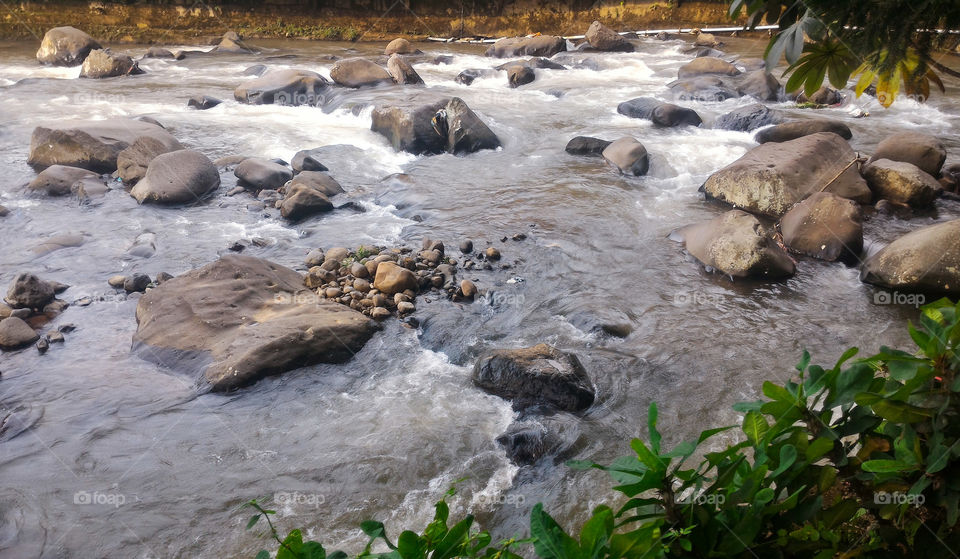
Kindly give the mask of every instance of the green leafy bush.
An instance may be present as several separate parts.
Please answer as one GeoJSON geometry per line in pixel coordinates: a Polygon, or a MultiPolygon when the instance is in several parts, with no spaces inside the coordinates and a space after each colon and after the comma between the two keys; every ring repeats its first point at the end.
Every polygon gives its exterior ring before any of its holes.
{"type": "MultiPolygon", "coordinates": [[[[605,465],[588,462],[570,462],[574,469],[598,468],[608,472],[627,501],[617,510],[599,506],[576,537],[569,534],[538,504],[530,514],[530,539],[505,541],[493,548],[487,532],[471,532],[472,515],[447,528],[449,508],[440,500],[434,521],[420,534],[404,531],[396,544],[388,540],[382,523],[368,522],[361,527],[371,542],[359,556],[387,559],[451,559],[457,557],[518,557],[511,548],[528,543],[541,559],[603,559],[669,557],[910,557],[916,549],[929,558],[955,557],[960,545],[960,386],[960,306],[944,299],[922,308],[919,326],[909,325],[909,332],[918,349],[913,353],[884,347],[876,355],[856,360],[857,348],[846,351],[831,369],[811,364],[805,351],[794,379],[782,385],[767,381],[762,387],[763,399],[734,406],[742,414],[742,442],[714,451],[712,438],[736,426],[713,428],[668,450],[663,448],[655,403],[650,406],[647,421],[649,441],[631,440],[633,454],[605,465]],[[371,553],[371,544],[380,539],[392,551],[382,554],[371,553]],[[687,465],[697,455],[699,464],[687,465]]],[[[320,544],[302,543],[299,530],[282,542],[276,558],[327,558],[320,544]]],[[[270,513],[253,504],[258,511],[251,524],[270,513]]]]}

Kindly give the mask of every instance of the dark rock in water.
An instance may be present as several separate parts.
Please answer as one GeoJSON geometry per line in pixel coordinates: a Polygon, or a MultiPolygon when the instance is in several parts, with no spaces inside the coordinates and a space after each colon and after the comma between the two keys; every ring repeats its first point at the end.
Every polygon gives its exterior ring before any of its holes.
{"type": "Polygon", "coordinates": [[[666,85],[670,91],[677,99],[704,102],[720,102],[728,99],[740,97],[735,85],[727,80],[718,76],[705,75],[692,78],[677,80],[666,85]]]}
{"type": "Polygon", "coordinates": [[[756,217],[740,210],[732,210],[710,221],[685,227],[677,231],[689,253],[706,266],[725,274],[739,278],[778,279],[791,276],[795,273],[795,263],[772,239],[756,217]]]}
{"type": "Polygon", "coordinates": [[[960,219],[923,227],[898,238],[865,261],[861,270],[861,281],[883,287],[908,292],[917,292],[955,297],[960,294],[960,219]]]}
{"type": "Polygon", "coordinates": [[[71,186],[71,192],[84,204],[91,204],[96,199],[102,198],[110,190],[100,177],[87,177],[79,180],[71,186]]]}
{"type": "Polygon", "coordinates": [[[147,288],[151,283],[151,279],[146,274],[140,273],[134,273],[134,274],[125,278],[123,286],[124,290],[128,293],[141,292],[145,292],[147,288]]]}
{"type": "Polygon", "coordinates": [[[235,167],[234,174],[239,180],[241,186],[256,191],[267,189],[274,190],[278,189],[294,177],[291,170],[274,162],[260,158],[248,158],[235,167]]]}
{"type": "Polygon", "coordinates": [[[425,83],[419,75],[407,61],[403,57],[398,54],[393,54],[387,62],[387,70],[392,77],[394,82],[400,85],[416,85],[425,83]]]}
{"type": "Polygon", "coordinates": [[[843,260],[851,261],[858,257],[863,247],[862,213],[859,205],[851,200],[843,198],[827,192],[817,192],[797,204],[784,215],[780,222],[780,228],[784,244],[789,250],[816,258],[829,261],[843,260]]]}
{"type": "Polygon", "coordinates": [[[55,286],[51,283],[43,280],[33,274],[27,273],[19,273],[8,289],[5,302],[12,308],[40,309],[55,299],[56,292],[55,286]]]}
{"type": "Polygon", "coordinates": [[[811,103],[821,105],[835,105],[843,102],[843,95],[838,91],[825,86],[819,89],[812,95],[808,97],[802,91],[796,98],[797,103],[811,103]]]}
{"type": "Polygon", "coordinates": [[[544,343],[530,348],[510,350],[494,350],[483,353],[478,359],[473,372],[474,383],[483,390],[512,401],[515,411],[542,405],[566,411],[582,411],[591,406],[595,397],[594,389],[586,372],[577,357],[570,353],[565,353],[544,343]]]}
{"type": "Polygon", "coordinates": [[[722,51],[709,47],[704,47],[695,47],[684,50],[684,54],[689,54],[694,56],[694,58],[708,57],[721,58],[727,54],[722,51]]]}
{"type": "Polygon", "coordinates": [[[139,203],[182,204],[200,201],[219,188],[221,183],[219,172],[216,167],[204,154],[189,150],[180,150],[160,155],[152,160],[143,179],[129,192],[139,203]]]}
{"type": "Polygon", "coordinates": [[[525,66],[536,69],[544,69],[567,70],[566,66],[563,65],[543,57],[532,57],[525,60],[521,59],[509,61],[494,68],[495,70],[502,71],[507,70],[510,66],[519,65],[525,66]]]}
{"type": "Polygon", "coordinates": [[[438,65],[448,65],[453,63],[454,57],[450,55],[439,55],[435,57],[429,62],[438,65]]]}
{"type": "Polygon", "coordinates": [[[25,321],[20,318],[11,316],[0,321],[0,349],[5,350],[13,350],[21,348],[31,344],[38,340],[40,337],[25,321]]]}
{"type": "Polygon", "coordinates": [[[1,205],[0,206],[0,217],[5,217],[10,214],[10,210],[9,209],[1,205]]]}
{"type": "Polygon", "coordinates": [[[736,76],[741,74],[740,70],[733,65],[721,59],[712,57],[699,57],[681,67],[678,71],[678,79],[709,75],[736,76]]]}
{"type": "Polygon", "coordinates": [[[152,58],[181,60],[185,57],[181,51],[175,54],[169,50],[161,47],[150,47],[143,56],[142,58],[147,59],[152,58]]]}
{"type": "Polygon", "coordinates": [[[215,53],[242,54],[247,54],[255,52],[254,48],[244,43],[236,32],[229,31],[224,34],[219,42],[210,52],[215,53]]]}
{"type": "Polygon", "coordinates": [[[518,64],[506,68],[508,84],[512,89],[535,81],[536,75],[533,69],[527,66],[518,64]]]}
{"type": "Polygon", "coordinates": [[[653,37],[656,39],[662,41],[671,40],[672,38],[670,34],[664,31],[660,31],[653,37]]]}
{"type": "Polygon", "coordinates": [[[414,46],[411,42],[403,38],[398,38],[393,40],[385,47],[384,54],[388,56],[395,54],[418,54],[422,52],[414,46]]]}
{"type": "Polygon", "coordinates": [[[726,114],[718,117],[713,127],[720,129],[739,131],[751,131],[761,127],[783,122],[784,118],[783,114],[779,111],[771,109],[761,104],[757,103],[736,109],[726,114]]]}
{"type": "Polygon", "coordinates": [[[42,242],[31,248],[32,253],[42,256],[60,250],[82,246],[85,241],[84,235],[80,233],[65,233],[67,234],[55,235],[47,238],[42,242]]]}
{"type": "Polygon", "coordinates": [[[566,40],[561,37],[551,36],[536,36],[534,37],[516,37],[500,39],[486,50],[485,56],[503,58],[525,56],[536,56],[549,57],[566,50],[566,40]]]}
{"type": "Polygon", "coordinates": [[[142,356],[178,371],[197,371],[215,391],[231,390],[254,382],[264,377],[319,363],[340,363],[348,360],[363,347],[377,329],[376,324],[357,312],[343,305],[300,295],[313,295],[304,285],[304,278],[295,271],[261,259],[237,255],[228,255],[213,263],[165,282],[142,297],[137,308],[138,330],[134,337],[134,349],[142,356]]]}
{"type": "Polygon", "coordinates": [[[319,106],[324,103],[329,84],[326,79],[314,72],[303,70],[288,69],[270,71],[257,78],[246,82],[237,87],[234,92],[234,96],[237,101],[249,104],[275,104],[291,106],[307,105],[312,106],[319,106]]]}
{"type": "Polygon", "coordinates": [[[698,114],[693,110],[660,101],[654,98],[642,97],[618,104],[618,113],[634,118],[640,118],[653,121],[656,126],[671,127],[683,125],[700,126],[702,120],[698,114]]]}
{"type": "Polygon", "coordinates": [[[784,142],[814,134],[828,132],[838,135],[847,140],[852,139],[852,133],[847,125],[842,122],[824,119],[812,119],[808,120],[786,122],[760,131],[755,136],[755,140],[762,144],[770,142],[784,142]]]}
{"type": "Polygon", "coordinates": [[[632,52],[635,50],[633,45],[624,38],[614,31],[600,23],[599,21],[594,21],[587,30],[585,37],[590,46],[596,50],[618,52],[632,52]]]}
{"type": "Polygon", "coordinates": [[[701,188],[708,198],[715,198],[755,213],[778,217],[782,215],[795,204],[813,193],[826,191],[862,203],[869,203],[873,196],[857,169],[857,155],[843,138],[831,133],[819,133],[780,143],[767,143],[754,148],[736,161],[711,175],[701,188]]]}
{"type": "Polygon", "coordinates": [[[111,173],[117,170],[117,159],[119,154],[139,138],[146,136],[156,139],[171,149],[183,149],[178,141],[160,126],[134,119],[115,118],[98,121],[62,121],[55,125],[36,127],[32,135],[28,163],[36,169],[43,169],[56,164],[83,168],[99,173],[111,173]]]}
{"type": "Polygon", "coordinates": [[[127,55],[114,53],[108,50],[98,49],[90,52],[83,62],[80,77],[97,79],[129,75],[143,74],[136,61],[127,55]]]}
{"type": "Polygon", "coordinates": [[[474,246],[472,240],[463,240],[459,245],[459,250],[464,254],[468,254],[472,253],[474,246]]]}
{"type": "Polygon", "coordinates": [[[128,185],[135,184],[144,177],[151,162],[160,155],[167,153],[184,149],[177,141],[175,145],[147,136],[138,139],[132,144],[117,155],[117,175],[128,185]]]}
{"type": "Polygon", "coordinates": [[[42,192],[50,196],[63,196],[72,193],[72,186],[78,181],[85,178],[99,178],[98,174],[88,170],[80,168],[61,165],[52,165],[39,173],[35,179],[29,183],[27,187],[30,192],[42,192]]]}
{"type": "Polygon", "coordinates": [[[373,86],[384,84],[394,83],[393,78],[389,72],[375,63],[362,58],[350,58],[337,61],[330,71],[331,79],[336,83],[345,87],[354,88],[373,86]]]}
{"type": "Polygon", "coordinates": [[[877,147],[872,157],[868,160],[867,165],[881,159],[911,163],[933,177],[938,177],[946,159],[946,149],[944,144],[938,139],[930,135],[916,132],[900,132],[892,135],[882,141],[877,147]]]}
{"type": "Polygon", "coordinates": [[[217,98],[205,95],[191,97],[190,100],[189,98],[187,105],[198,110],[206,110],[214,107],[222,103],[222,100],[217,98]]]}
{"type": "Polygon", "coordinates": [[[602,155],[607,161],[616,167],[623,174],[636,176],[645,175],[649,168],[649,158],[645,147],[633,137],[624,137],[613,142],[603,150],[602,155]]]}
{"type": "Polygon", "coordinates": [[[447,150],[455,154],[471,153],[485,149],[495,149],[501,146],[499,139],[487,126],[466,104],[462,99],[455,97],[450,100],[446,107],[446,127],[448,131],[447,150]]]}
{"type": "Polygon", "coordinates": [[[242,75],[247,76],[252,76],[259,77],[263,75],[268,69],[266,65],[262,64],[256,64],[245,69],[242,73],[242,75]]]}
{"type": "Polygon", "coordinates": [[[343,188],[333,177],[326,173],[318,171],[303,171],[295,176],[286,186],[287,189],[300,185],[302,185],[321,193],[328,197],[331,197],[344,192],[343,188]]]}
{"type": "Polygon", "coordinates": [[[291,165],[295,173],[299,173],[305,171],[326,171],[329,169],[316,157],[317,149],[313,150],[302,150],[296,153],[291,162],[291,165]]]}
{"type": "Polygon", "coordinates": [[[922,208],[930,206],[941,191],[941,186],[934,177],[928,174],[915,165],[905,162],[880,159],[871,162],[863,168],[863,175],[871,189],[878,198],[886,199],[896,203],[908,205],[915,208],[922,208]]]}
{"type": "Polygon", "coordinates": [[[596,138],[583,136],[577,136],[569,141],[565,148],[565,152],[575,155],[588,155],[599,156],[612,142],[596,138]]]}
{"type": "Polygon", "coordinates": [[[80,66],[92,50],[102,48],[100,44],[87,34],[73,27],[66,26],[53,28],[47,31],[44,36],[39,49],[36,54],[37,60],[42,64],[58,66],[80,66]]]}
{"type": "Polygon", "coordinates": [[[782,87],[778,80],[770,73],[762,69],[748,73],[741,77],[737,83],[737,90],[740,95],[748,95],[762,101],[775,101],[779,99],[781,93],[782,87]]]}
{"type": "Polygon", "coordinates": [[[548,433],[542,426],[511,425],[505,433],[496,438],[496,442],[501,445],[512,462],[522,465],[531,465],[547,454],[550,445],[547,439],[548,433]]]}
{"type": "Polygon", "coordinates": [[[456,154],[469,153],[484,149],[495,149],[501,145],[498,138],[460,98],[453,98],[448,101],[441,101],[428,105],[415,108],[388,106],[374,108],[372,130],[385,136],[397,150],[418,154],[434,154],[448,152],[456,154]]]}
{"type": "Polygon", "coordinates": [[[456,76],[455,81],[458,83],[470,86],[477,78],[487,78],[495,76],[496,72],[490,69],[465,69],[456,76]]]}

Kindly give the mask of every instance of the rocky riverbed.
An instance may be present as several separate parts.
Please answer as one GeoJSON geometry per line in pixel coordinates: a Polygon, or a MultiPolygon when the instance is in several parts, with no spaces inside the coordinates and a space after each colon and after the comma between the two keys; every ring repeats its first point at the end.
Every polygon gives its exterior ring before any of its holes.
{"type": "Polygon", "coordinates": [[[500,536],[520,532],[530,506],[543,501],[567,524],[581,522],[606,479],[565,469],[567,458],[607,460],[624,452],[652,400],[658,401],[666,437],[679,440],[702,427],[736,420],[728,405],[755,396],[763,380],[786,377],[804,347],[826,362],[846,348],[904,344],[902,324],[924,300],[960,291],[957,84],[924,105],[905,99],[886,111],[873,99],[826,89],[798,102],[758,60],[763,44],[711,36],[620,37],[597,22],[579,44],[548,36],[510,38],[491,45],[413,44],[402,39],[378,45],[252,41],[228,32],[215,46],[113,47],[74,28],[52,29],[42,43],[0,45],[2,212],[0,339],[1,550],[16,555],[233,556],[260,548],[235,507],[254,496],[273,500],[282,526],[308,526],[326,541],[353,546],[357,521],[370,517],[402,524],[429,516],[431,503],[455,480],[468,477],[453,506],[472,511],[500,536]]]}

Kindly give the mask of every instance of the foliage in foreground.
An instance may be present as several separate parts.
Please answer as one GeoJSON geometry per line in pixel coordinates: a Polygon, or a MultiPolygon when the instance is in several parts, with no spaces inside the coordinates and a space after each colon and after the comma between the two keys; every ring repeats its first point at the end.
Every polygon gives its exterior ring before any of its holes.
{"type": "Polygon", "coordinates": [[[936,60],[932,52],[939,47],[951,47],[952,35],[937,30],[954,30],[960,27],[960,3],[955,0],[881,0],[859,1],[823,0],[730,0],[730,15],[735,18],[745,12],[748,27],[754,28],[763,21],[778,25],[779,31],[771,39],[766,52],[767,66],[773,69],[783,55],[790,65],[784,74],[793,72],[785,88],[789,92],[803,88],[808,96],[818,89],[826,78],[836,89],[844,88],[852,76],[858,76],[855,91],[858,97],[875,82],[878,101],[888,108],[901,92],[922,101],[929,98],[931,85],[945,91],[937,71],[960,77],[959,73],[936,60]]]}
{"type": "MultiPolygon", "coordinates": [[[[470,515],[450,526],[446,497],[436,504],[436,518],[421,532],[404,531],[394,543],[381,522],[367,521],[360,526],[370,542],[357,557],[365,559],[438,559],[467,558],[518,559],[518,545],[544,559],[635,559],[659,557],[751,557],[755,558],[908,557],[920,549],[928,558],[953,557],[960,545],[960,306],[944,299],[922,308],[919,325],[908,328],[917,348],[913,353],[884,347],[876,355],[856,360],[857,348],[849,349],[829,370],[813,364],[805,351],[794,379],[782,385],[772,382],[763,383],[763,399],[734,406],[743,413],[741,442],[714,452],[700,447],[732,426],[706,430],[695,439],[665,450],[657,426],[657,407],[652,403],[648,416],[648,440],[631,440],[632,454],[606,466],[589,462],[572,462],[571,467],[607,470],[627,500],[617,511],[600,505],[576,536],[567,533],[538,503],[530,514],[530,538],[493,543],[488,533],[475,529],[470,515]],[[685,465],[694,456],[704,456],[696,467],[685,465]]],[[[304,542],[298,529],[281,540],[269,516],[273,513],[253,501],[247,504],[257,510],[247,528],[265,518],[278,545],[276,559],[348,559],[343,551],[327,552],[318,542],[304,542]]],[[[263,550],[256,559],[272,557],[263,550]]]]}

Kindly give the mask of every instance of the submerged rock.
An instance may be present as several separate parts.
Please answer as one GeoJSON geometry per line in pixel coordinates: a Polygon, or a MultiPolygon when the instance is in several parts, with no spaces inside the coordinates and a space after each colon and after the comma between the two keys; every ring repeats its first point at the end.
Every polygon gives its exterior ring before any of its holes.
{"type": "Polygon", "coordinates": [[[294,177],[290,169],[273,161],[261,158],[248,158],[241,162],[234,170],[234,174],[239,180],[240,185],[246,188],[257,191],[262,190],[277,190],[294,177]]]}
{"type": "Polygon", "coordinates": [[[142,357],[181,372],[201,373],[213,390],[231,390],[254,382],[264,377],[319,363],[340,363],[348,360],[363,347],[376,330],[376,325],[361,314],[342,305],[312,297],[298,297],[310,293],[303,285],[303,277],[295,271],[261,259],[237,255],[228,255],[206,266],[169,280],[141,297],[137,307],[138,328],[134,338],[134,350],[142,357]]]}
{"type": "Polygon", "coordinates": [[[585,410],[593,404],[595,391],[586,372],[576,355],[563,352],[546,344],[540,344],[529,348],[509,350],[491,350],[480,355],[474,367],[473,380],[476,385],[487,392],[512,401],[515,411],[537,406],[546,406],[572,412],[585,410]]]}
{"type": "Polygon", "coordinates": [[[866,260],[861,270],[861,281],[892,289],[955,296],[960,295],[960,219],[919,228],[897,239],[866,260]]]}
{"type": "Polygon", "coordinates": [[[841,122],[827,119],[810,119],[784,123],[759,131],[755,136],[755,140],[761,144],[772,142],[785,142],[814,134],[827,132],[836,134],[847,140],[852,139],[852,133],[847,125],[841,122]]]}
{"type": "Polygon", "coordinates": [[[701,188],[706,195],[752,212],[778,217],[795,204],[813,193],[825,191],[863,203],[870,203],[872,194],[858,171],[856,155],[845,140],[833,133],[819,133],[782,143],[767,143],[753,149],[733,163],[711,175],[701,188]]]}
{"type": "Polygon", "coordinates": [[[318,154],[323,153],[322,147],[309,150],[302,150],[296,153],[291,161],[291,166],[296,174],[305,171],[326,171],[329,169],[318,159],[318,154]]]}
{"type": "Polygon", "coordinates": [[[843,96],[837,91],[824,85],[809,97],[801,91],[795,100],[799,103],[811,103],[819,105],[832,105],[840,103],[843,101],[843,96]]]}
{"type": "Polygon", "coordinates": [[[317,106],[322,105],[325,99],[324,95],[329,87],[329,82],[317,73],[311,71],[288,69],[268,71],[261,76],[242,84],[235,89],[234,96],[237,101],[249,104],[274,104],[292,106],[298,106],[302,105],[317,106]]]}
{"type": "Polygon", "coordinates": [[[758,103],[741,107],[718,117],[714,125],[715,128],[738,131],[751,131],[764,126],[781,123],[784,119],[783,114],[779,111],[767,107],[758,103]]]}
{"type": "Polygon", "coordinates": [[[129,192],[139,203],[184,204],[201,201],[220,187],[221,182],[219,173],[216,167],[204,154],[189,150],[180,150],[156,156],[150,163],[143,179],[129,192]]]}
{"type": "Polygon", "coordinates": [[[762,101],[777,101],[780,97],[782,91],[782,87],[778,80],[768,71],[760,69],[748,73],[739,78],[737,82],[737,90],[740,95],[748,95],[762,101]]]}
{"type": "Polygon", "coordinates": [[[827,192],[817,192],[797,204],[784,215],[780,222],[780,228],[785,246],[792,251],[827,261],[844,260],[850,261],[858,257],[863,248],[862,212],[859,205],[851,200],[843,198],[827,192]]]}
{"type": "Polygon", "coordinates": [[[98,79],[121,76],[142,74],[143,72],[135,61],[128,55],[115,53],[101,48],[90,52],[83,62],[80,77],[98,79]]]}
{"type": "Polygon", "coordinates": [[[13,308],[40,309],[54,300],[57,290],[57,285],[51,282],[45,281],[33,274],[27,273],[19,273],[8,289],[5,302],[13,308]]]}
{"type": "Polygon", "coordinates": [[[514,88],[531,83],[536,80],[536,75],[533,69],[528,66],[520,64],[515,64],[506,68],[509,87],[514,88]]]}
{"type": "Polygon", "coordinates": [[[27,189],[33,192],[42,192],[50,196],[60,196],[69,195],[72,191],[73,185],[79,181],[86,178],[99,178],[98,174],[88,170],[76,167],[72,167],[61,165],[52,165],[39,173],[36,178],[28,184],[27,189]]]}
{"type": "Polygon", "coordinates": [[[619,113],[629,117],[650,120],[657,126],[670,127],[685,125],[698,126],[702,125],[702,119],[695,111],[669,103],[665,103],[657,99],[649,97],[640,97],[619,104],[617,109],[619,113]]]}
{"type": "Polygon", "coordinates": [[[624,137],[613,142],[603,150],[602,155],[605,160],[616,167],[623,174],[636,176],[645,175],[649,168],[649,158],[646,149],[639,141],[632,137],[624,137]]]}
{"type": "Polygon", "coordinates": [[[536,56],[549,57],[560,52],[566,51],[566,41],[563,37],[541,35],[532,37],[514,37],[501,39],[488,48],[485,55],[489,57],[505,58],[523,56],[536,56]]]}
{"type": "Polygon", "coordinates": [[[607,148],[612,142],[596,138],[584,136],[577,136],[569,141],[565,148],[565,152],[575,155],[591,155],[596,156],[602,154],[603,150],[607,148]]]}
{"type": "Polygon", "coordinates": [[[51,28],[45,34],[36,55],[37,60],[42,64],[60,66],[77,66],[82,64],[84,60],[92,50],[102,48],[98,42],[81,30],[68,26],[51,28]]]}
{"type": "Polygon", "coordinates": [[[393,54],[388,60],[387,65],[387,69],[393,80],[396,84],[403,85],[415,85],[424,84],[423,80],[420,76],[406,60],[398,54],[393,54]]]}
{"type": "Polygon", "coordinates": [[[737,278],[776,279],[792,276],[795,272],[795,263],[784,251],[777,246],[755,216],[739,210],[731,210],[707,222],[685,227],[677,231],[689,253],[707,267],[737,278]]]}
{"type": "Polygon", "coordinates": [[[187,105],[192,108],[199,110],[208,110],[224,102],[220,99],[207,95],[193,96],[189,99],[187,105]]]}
{"type": "Polygon", "coordinates": [[[678,71],[678,79],[694,77],[706,75],[713,75],[736,76],[741,74],[741,71],[731,64],[718,58],[712,57],[700,57],[680,67],[678,71]]]}
{"type": "Polygon", "coordinates": [[[0,320],[0,349],[5,350],[15,350],[30,345],[41,338],[23,319],[16,317],[9,317],[0,320]]]}
{"type": "Polygon", "coordinates": [[[36,127],[32,135],[28,163],[36,169],[43,169],[56,164],[83,168],[99,173],[111,173],[117,170],[117,159],[120,153],[141,137],[149,137],[155,139],[171,149],[183,149],[178,141],[163,128],[157,125],[135,119],[115,118],[97,121],[62,121],[54,125],[36,127]]]}

